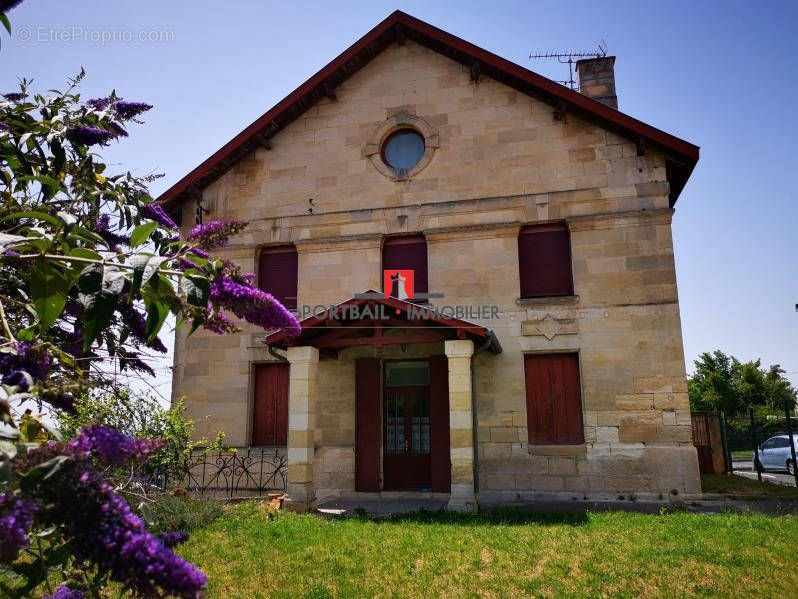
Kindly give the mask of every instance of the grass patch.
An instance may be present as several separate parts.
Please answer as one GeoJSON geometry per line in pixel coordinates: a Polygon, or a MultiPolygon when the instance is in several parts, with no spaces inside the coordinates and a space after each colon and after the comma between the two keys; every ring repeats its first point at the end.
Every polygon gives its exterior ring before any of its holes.
{"type": "Polygon", "coordinates": [[[701,476],[703,492],[723,494],[733,497],[754,500],[777,499],[785,499],[798,500],[798,488],[762,481],[755,480],[735,475],[713,474],[706,474],[701,476]]]}
{"type": "Polygon", "coordinates": [[[197,530],[179,552],[199,565],[210,577],[208,597],[332,598],[337,597],[642,597],[790,597],[798,586],[795,548],[798,543],[798,517],[724,514],[711,516],[686,513],[655,515],[622,512],[541,515],[506,509],[475,515],[423,512],[378,522],[364,518],[332,519],[287,513],[272,514],[255,501],[236,506],[207,528],[197,530]]]}

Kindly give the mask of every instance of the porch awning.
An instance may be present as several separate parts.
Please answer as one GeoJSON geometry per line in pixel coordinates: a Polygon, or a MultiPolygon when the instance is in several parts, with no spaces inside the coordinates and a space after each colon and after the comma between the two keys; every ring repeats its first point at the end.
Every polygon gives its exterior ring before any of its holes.
{"type": "Polygon", "coordinates": [[[290,346],[313,346],[326,353],[336,354],[340,350],[350,347],[365,346],[406,345],[458,339],[471,339],[477,348],[483,347],[495,353],[500,353],[502,349],[496,337],[490,329],[474,323],[448,316],[445,310],[440,310],[433,306],[413,303],[390,297],[386,298],[383,293],[369,290],[337,305],[323,307],[317,305],[313,315],[301,320],[302,331],[299,337],[290,337],[284,331],[277,331],[266,336],[262,342],[272,348],[285,349],[290,346]]]}

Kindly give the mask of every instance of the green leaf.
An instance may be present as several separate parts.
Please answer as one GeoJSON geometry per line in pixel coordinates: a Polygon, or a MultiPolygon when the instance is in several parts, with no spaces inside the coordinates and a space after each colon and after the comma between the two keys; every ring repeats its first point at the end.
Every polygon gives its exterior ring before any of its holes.
{"type": "Polygon", "coordinates": [[[28,238],[24,236],[14,235],[0,232],[0,249],[4,249],[16,245],[20,245],[20,244],[28,241],[28,238]]]}
{"type": "Polygon", "coordinates": [[[131,247],[136,247],[144,243],[155,229],[158,223],[153,221],[136,226],[131,235],[131,247]]]}
{"type": "Polygon", "coordinates": [[[84,323],[84,340],[83,347],[84,351],[88,351],[91,347],[93,343],[110,324],[118,302],[118,294],[101,291],[83,298],[85,309],[83,317],[84,323]]]}
{"type": "Polygon", "coordinates": [[[67,228],[70,228],[75,225],[78,221],[77,217],[65,211],[58,211],[56,215],[60,219],[61,219],[67,228]]]}
{"type": "Polygon", "coordinates": [[[142,285],[148,282],[158,270],[163,263],[169,259],[168,257],[157,256],[150,254],[138,254],[132,258],[132,264],[134,268],[133,275],[131,295],[138,293],[142,285]]]}
{"type": "MultiPolygon", "coordinates": [[[[51,194],[61,190],[61,183],[57,180],[47,176],[41,175],[25,175],[17,177],[17,180],[22,182],[35,181],[41,184],[43,187],[48,188],[51,194]]],[[[20,139],[21,144],[27,141],[26,136],[30,136],[32,134],[25,134],[20,139]]]]}
{"type": "Polygon", "coordinates": [[[16,444],[6,440],[0,439],[0,454],[4,459],[9,460],[13,459],[17,454],[17,448],[16,444]]]}
{"type": "Polygon", "coordinates": [[[98,261],[102,260],[102,256],[97,252],[88,248],[78,247],[70,250],[69,255],[75,257],[85,258],[89,259],[98,260],[98,261]]]}
{"type": "Polygon", "coordinates": [[[30,294],[39,322],[40,332],[49,329],[62,312],[66,304],[68,293],[75,280],[74,271],[63,271],[48,261],[41,261],[31,270],[30,289],[30,294]]]}
{"type": "Polygon", "coordinates": [[[0,222],[4,222],[8,220],[19,220],[25,218],[40,220],[45,221],[59,229],[61,228],[63,224],[61,220],[46,213],[38,211],[25,211],[23,212],[19,212],[13,213],[2,218],[0,222]]]}
{"type": "Polygon", "coordinates": [[[36,466],[21,476],[20,486],[24,491],[28,492],[32,491],[39,482],[46,480],[56,473],[63,465],[67,461],[71,459],[67,456],[59,455],[36,466]]]}
{"type": "Polygon", "coordinates": [[[10,22],[7,16],[4,12],[0,12],[0,21],[9,34],[11,34],[12,33],[11,26],[10,22]]]}
{"type": "Polygon", "coordinates": [[[111,265],[95,264],[84,269],[78,281],[79,297],[85,308],[84,317],[84,351],[88,350],[100,334],[107,328],[111,321],[121,292],[127,279],[126,273],[111,265]]]}
{"type": "Polygon", "coordinates": [[[147,314],[145,326],[145,332],[147,343],[151,342],[157,335],[164,323],[169,313],[168,305],[162,302],[152,299],[148,299],[145,303],[147,314]]]}
{"type": "Polygon", "coordinates": [[[21,341],[32,341],[35,336],[35,327],[26,327],[26,328],[19,330],[16,335],[17,339],[21,341]]]}
{"type": "Polygon", "coordinates": [[[210,281],[205,277],[197,275],[186,275],[181,282],[182,291],[187,295],[187,301],[193,305],[203,307],[207,306],[210,289],[210,281]]]}

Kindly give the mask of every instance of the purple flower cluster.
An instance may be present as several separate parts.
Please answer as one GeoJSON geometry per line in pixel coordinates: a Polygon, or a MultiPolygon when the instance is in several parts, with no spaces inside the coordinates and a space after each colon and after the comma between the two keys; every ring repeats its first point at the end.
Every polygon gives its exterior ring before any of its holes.
{"type": "Polygon", "coordinates": [[[240,221],[212,221],[204,224],[197,225],[189,231],[187,238],[190,241],[198,244],[200,248],[207,249],[211,249],[225,246],[230,236],[244,229],[248,225],[240,221]]]}
{"type": "MultiPolygon", "coordinates": [[[[118,464],[127,459],[146,457],[154,446],[129,437],[107,427],[96,426],[82,430],[78,438],[68,443],[50,442],[28,453],[13,466],[20,475],[58,456],[69,457],[47,476],[35,480],[35,489],[29,489],[42,506],[36,517],[41,526],[58,526],[70,538],[73,554],[77,559],[92,562],[98,569],[100,575],[123,584],[137,596],[152,597],[174,596],[187,599],[201,598],[208,579],[198,568],[178,556],[160,539],[146,530],[144,523],[131,509],[127,502],[113,491],[91,458],[96,457],[107,463],[118,464]]],[[[178,537],[169,537],[169,541],[180,541],[178,537]]],[[[55,595],[59,597],[72,597],[72,595],[55,595]]]]}
{"type": "Polygon", "coordinates": [[[165,212],[159,204],[153,202],[144,206],[142,212],[146,218],[148,218],[157,222],[168,229],[176,229],[177,225],[165,212]]]}
{"type": "Polygon", "coordinates": [[[151,109],[153,106],[142,102],[136,102],[118,101],[114,103],[113,107],[118,116],[124,120],[129,120],[151,109]]]}
{"type": "Polygon", "coordinates": [[[41,599],[84,599],[84,593],[78,590],[72,589],[66,586],[61,586],[56,589],[54,593],[50,595],[44,595],[41,599]]]}
{"type": "Polygon", "coordinates": [[[26,499],[20,499],[9,492],[0,496],[0,563],[13,561],[21,550],[28,546],[29,542],[28,535],[35,514],[38,508],[34,502],[26,499]]]}
{"type": "Polygon", "coordinates": [[[115,122],[111,122],[109,126],[114,134],[114,137],[128,137],[128,133],[120,124],[115,122]]]}
{"type": "Polygon", "coordinates": [[[107,98],[97,98],[93,99],[89,99],[85,103],[100,111],[107,109],[110,104],[110,100],[107,98]]]}
{"type": "MultiPolygon", "coordinates": [[[[143,522],[131,509],[127,502],[113,491],[110,485],[104,481],[102,475],[85,460],[78,459],[66,463],[50,478],[40,483],[38,493],[49,507],[42,516],[45,523],[64,526],[66,533],[72,537],[74,555],[79,559],[93,562],[102,574],[108,575],[112,580],[125,584],[137,595],[148,597],[176,596],[187,599],[201,598],[208,579],[198,568],[178,556],[155,536],[146,530],[143,522]]],[[[52,451],[44,451],[40,459],[45,459],[52,455],[52,451]]]]}
{"type": "Polygon", "coordinates": [[[223,306],[240,318],[252,324],[267,330],[284,329],[292,336],[298,336],[302,330],[295,316],[271,295],[253,286],[250,282],[244,283],[236,281],[222,273],[211,282],[210,297],[211,301],[214,305],[223,306]]]}
{"type": "Polygon", "coordinates": [[[146,326],[146,320],[144,315],[140,312],[131,304],[123,301],[119,306],[119,310],[124,324],[126,325],[134,339],[139,343],[144,344],[153,349],[161,353],[166,353],[167,349],[159,338],[155,337],[151,342],[147,343],[146,326]]]}
{"type": "Polygon", "coordinates": [[[112,132],[96,127],[77,126],[71,127],[67,130],[66,137],[74,144],[89,146],[97,144],[103,145],[115,136],[112,132]]]}
{"type": "Polygon", "coordinates": [[[145,361],[140,358],[140,354],[128,351],[123,354],[120,350],[119,355],[122,370],[129,369],[134,370],[140,373],[145,373],[151,377],[155,377],[155,372],[145,361]]]}
{"type": "Polygon", "coordinates": [[[213,313],[209,310],[209,315],[203,324],[204,328],[216,334],[222,335],[239,331],[238,327],[222,312],[220,311],[213,313]]]}
{"type": "Polygon", "coordinates": [[[111,427],[97,425],[90,427],[84,427],[76,438],[67,443],[69,448],[83,456],[93,455],[102,463],[110,465],[120,465],[133,460],[142,461],[151,454],[164,446],[164,441],[160,439],[137,439],[126,435],[111,427]]]}
{"type": "Polygon", "coordinates": [[[114,248],[120,245],[129,245],[130,241],[130,237],[126,235],[121,235],[110,230],[110,214],[102,214],[97,220],[94,225],[95,231],[100,236],[108,243],[109,247],[114,248]]]}
{"type": "Polygon", "coordinates": [[[18,341],[0,351],[0,383],[19,386],[23,391],[29,389],[28,380],[24,373],[28,374],[34,383],[45,379],[51,367],[51,359],[46,350],[29,342],[18,341]]]}
{"type": "Polygon", "coordinates": [[[15,102],[18,102],[25,98],[26,94],[19,92],[12,92],[3,94],[3,97],[7,100],[15,102]]]}
{"type": "Polygon", "coordinates": [[[189,536],[186,532],[177,531],[175,532],[168,532],[160,533],[158,537],[165,547],[173,547],[179,544],[183,543],[188,540],[189,536]]]}
{"type": "Polygon", "coordinates": [[[6,131],[10,130],[10,126],[6,123],[4,122],[0,122],[0,131],[6,131]]]}

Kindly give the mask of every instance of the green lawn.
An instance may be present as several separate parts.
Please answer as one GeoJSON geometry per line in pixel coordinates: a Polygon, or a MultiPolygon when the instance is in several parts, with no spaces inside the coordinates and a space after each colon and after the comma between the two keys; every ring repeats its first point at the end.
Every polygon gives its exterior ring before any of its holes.
{"type": "Polygon", "coordinates": [[[269,512],[256,502],[237,505],[210,526],[196,531],[179,552],[202,567],[210,577],[209,598],[293,597],[306,598],[351,597],[781,597],[793,596],[798,585],[798,516],[666,514],[648,515],[621,512],[542,516],[507,510],[471,515],[421,513],[383,521],[363,519],[325,519],[319,516],[269,512]]]}
{"type": "Polygon", "coordinates": [[[701,476],[703,493],[717,493],[726,495],[730,497],[748,500],[761,500],[770,499],[798,501],[798,488],[790,486],[751,479],[736,475],[719,475],[712,474],[701,476]]]}

